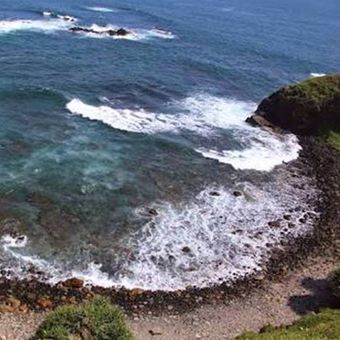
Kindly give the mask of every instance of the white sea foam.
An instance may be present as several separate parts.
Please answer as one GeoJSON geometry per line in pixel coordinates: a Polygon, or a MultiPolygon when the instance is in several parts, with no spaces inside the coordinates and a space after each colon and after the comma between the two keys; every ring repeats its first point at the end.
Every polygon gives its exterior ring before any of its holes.
{"type": "Polygon", "coordinates": [[[198,194],[191,202],[184,204],[167,204],[155,205],[158,215],[139,232],[137,236],[131,239],[131,248],[136,249],[133,258],[123,269],[123,273],[116,281],[115,285],[122,285],[129,288],[139,287],[154,290],[170,290],[183,289],[189,286],[205,287],[225,281],[231,282],[235,279],[260,270],[263,263],[268,258],[270,250],[279,246],[280,240],[286,238],[288,233],[294,236],[303,234],[311,230],[311,221],[302,224],[297,221],[305,214],[300,211],[291,213],[291,222],[296,223],[296,227],[292,229],[287,227],[288,221],[281,220],[281,227],[268,227],[268,222],[282,218],[283,214],[291,207],[295,207],[297,203],[307,210],[306,199],[306,193],[298,193],[291,187],[282,183],[277,191],[270,186],[261,189],[247,183],[239,184],[236,188],[242,192],[242,196],[236,197],[230,189],[218,188],[207,189],[198,194]],[[211,195],[211,190],[217,191],[219,196],[211,195]]]}
{"type": "Polygon", "coordinates": [[[110,13],[114,12],[118,12],[118,10],[116,9],[112,9],[104,7],[99,7],[93,6],[95,7],[86,7],[86,9],[97,12],[110,13]]]}
{"type": "Polygon", "coordinates": [[[78,19],[74,17],[67,15],[62,15],[57,13],[46,11],[42,12],[43,16],[49,17],[57,19],[60,19],[69,22],[74,22],[78,21],[78,19]]]}
{"type": "Polygon", "coordinates": [[[90,262],[86,270],[83,271],[77,270],[72,271],[72,274],[67,277],[62,277],[58,278],[58,281],[63,280],[67,279],[65,278],[76,277],[82,279],[86,284],[98,286],[108,288],[116,285],[114,280],[110,278],[108,274],[101,271],[101,267],[103,267],[99,264],[95,264],[94,262],[90,262]]]}
{"type": "Polygon", "coordinates": [[[0,34],[5,34],[10,33],[16,31],[33,31],[50,32],[67,29],[71,23],[69,21],[57,19],[51,19],[47,20],[0,20],[0,34]]]}
{"type": "MultiPolygon", "coordinates": [[[[55,284],[66,279],[74,277],[80,278],[87,284],[105,287],[110,287],[114,286],[115,282],[109,278],[108,274],[104,273],[100,270],[101,266],[92,262],[88,264],[87,268],[84,270],[67,270],[62,263],[51,263],[35,255],[31,256],[24,253],[29,241],[27,236],[23,235],[16,237],[9,235],[4,235],[0,240],[0,244],[4,251],[6,256],[9,256],[17,261],[15,266],[6,268],[8,271],[12,272],[15,277],[24,278],[31,274],[29,274],[24,270],[32,266],[46,274],[43,279],[52,284],[55,284]]],[[[34,273],[32,275],[34,278],[34,273]]]]}
{"type": "MultiPolygon", "coordinates": [[[[101,265],[91,262],[85,269],[73,268],[62,263],[50,263],[35,256],[26,256],[24,250],[28,243],[27,237],[14,238],[8,235],[3,236],[0,242],[5,252],[17,261],[17,265],[11,269],[16,277],[26,277],[28,273],[23,271],[24,266],[31,265],[48,274],[47,281],[53,284],[71,277],[81,278],[87,284],[110,287],[142,288],[152,290],[170,290],[184,289],[190,286],[205,287],[224,282],[231,283],[236,279],[260,270],[270,255],[271,250],[280,246],[280,241],[288,236],[295,237],[311,232],[314,219],[318,215],[312,212],[311,200],[315,198],[317,193],[312,187],[310,178],[298,177],[287,178],[287,173],[277,174],[277,183],[269,183],[258,187],[246,182],[236,184],[231,188],[215,187],[207,188],[187,202],[169,203],[157,203],[152,206],[159,213],[129,238],[125,245],[133,251],[131,259],[122,259],[120,270],[112,277],[101,270],[101,265]],[[303,182],[309,189],[298,189],[293,184],[295,180],[299,185],[303,182]],[[270,227],[267,221],[280,221],[280,226],[270,227]],[[312,215],[303,224],[298,221],[305,217],[307,212],[312,215]],[[289,210],[291,211],[289,221],[282,218],[289,210]],[[241,195],[234,195],[236,189],[241,195]],[[289,223],[295,226],[289,228],[289,223]]],[[[136,214],[144,214],[144,208],[136,209],[136,214]]]]}
{"type": "Polygon", "coordinates": [[[18,237],[14,237],[10,235],[4,235],[1,239],[2,246],[5,252],[6,252],[21,262],[28,263],[33,265],[40,269],[45,269],[49,266],[48,262],[45,261],[35,256],[33,256],[23,255],[22,253],[18,252],[18,249],[27,247],[28,240],[27,236],[23,235],[22,235],[18,237]]]}
{"type": "Polygon", "coordinates": [[[325,76],[327,74],[321,73],[310,73],[310,75],[312,78],[321,77],[325,76]]]}
{"type": "Polygon", "coordinates": [[[156,132],[168,130],[171,123],[167,119],[163,121],[163,114],[159,119],[157,114],[152,113],[142,110],[116,109],[106,106],[94,106],[83,103],[80,99],[74,99],[66,105],[68,110],[74,114],[78,114],[85,118],[100,121],[116,129],[141,133],[145,131],[152,132],[156,132]]]}
{"type": "Polygon", "coordinates": [[[23,235],[19,237],[14,237],[10,235],[7,234],[2,237],[3,246],[5,249],[7,251],[12,248],[24,248],[27,244],[28,241],[26,236],[24,235],[23,235]]]}
{"type": "Polygon", "coordinates": [[[219,162],[231,164],[238,169],[253,169],[267,171],[272,170],[276,165],[296,159],[301,148],[296,137],[292,135],[279,135],[251,126],[245,122],[246,117],[256,108],[255,103],[238,101],[207,95],[199,95],[171,104],[178,109],[179,114],[169,114],[148,112],[142,109],[117,109],[107,106],[94,106],[86,104],[78,99],[74,99],[67,104],[67,109],[71,112],[92,120],[98,120],[116,129],[140,133],[153,133],[190,131],[200,135],[205,138],[209,136],[218,136],[221,130],[226,130],[243,146],[240,150],[228,149],[228,144],[224,147],[210,146],[205,146],[203,140],[202,145],[194,146],[195,150],[205,157],[218,160],[219,162]]]}

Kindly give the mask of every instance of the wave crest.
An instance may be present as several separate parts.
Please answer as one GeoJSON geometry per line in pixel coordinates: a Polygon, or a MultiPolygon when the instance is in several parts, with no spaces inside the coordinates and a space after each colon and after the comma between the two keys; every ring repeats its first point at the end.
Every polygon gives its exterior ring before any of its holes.
{"type": "Polygon", "coordinates": [[[327,75],[323,73],[322,73],[310,73],[310,76],[313,78],[322,77],[327,75]]]}
{"type": "Polygon", "coordinates": [[[104,7],[100,7],[95,6],[91,7],[86,7],[87,10],[98,12],[107,13],[111,13],[118,12],[118,10],[117,9],[113,9],[104,7]]]}
{"type": "Polygon", "coordinates": [[[222,163],[230,164],[238,169],[253,169],[265,171],[269,171],[277,165],[297,158],[301,148],[296,137],[290,134],[281,136],[249,125],[245,121],[246,117],[256,108],[255,103],[233,100],[206,95],[200,95],[170,104],[177,110],[176,114],[153,113],[140,109],[133,110],[129,109],[118,109],[108,106],[94,106],[86,104],[76,98],[67,104],[67,109],[74,114],[93,120],[100,121],[116,129],[133,132],[153,134],[166,132],[179,133],[183,131],[189,131],[201,136],[200,142],[195,141],[192,145],[194,149],[205,157],[217,160],[222,163]],[[228,145],[228,141],[223,142],[222,131],[226,131],[234,140],[237,146],[228,145]],[[218,146],[209,140],[209,136],[219,140],[218,146]]]}
{"type": "Polygon", "coordinates": [[[29,31],[50,32],[68,29],[71,23],[67,21],[58,19],[40,20],[24,20],[21,19],[17,20],[4,20],[0,21],[0,34],[5,34],[17,31],[29,31]]]}

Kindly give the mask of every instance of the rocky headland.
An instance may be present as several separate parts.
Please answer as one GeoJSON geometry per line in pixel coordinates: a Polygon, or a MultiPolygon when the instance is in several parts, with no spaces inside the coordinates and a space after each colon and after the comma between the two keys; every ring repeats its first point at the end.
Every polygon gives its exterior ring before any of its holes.
{"type": "Polygon", "coordinates": [[[328,129],[339,126],[340,118],[340,74],[332,75],[309,79],[302,82],[284,87],[275,92],[260,103],[254,115],[247,119],[249,123],[262,126],[278,128],[300,135],[318,135],[322,134],[328,129]]]}

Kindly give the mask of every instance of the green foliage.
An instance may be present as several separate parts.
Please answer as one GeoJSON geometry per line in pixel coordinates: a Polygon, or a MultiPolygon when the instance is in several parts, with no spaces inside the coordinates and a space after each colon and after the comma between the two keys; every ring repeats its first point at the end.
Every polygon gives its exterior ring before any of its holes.
{"type": "Polygon", "coordinates": [[[132,340],[133,337],[126,324],[124,315],[122,311],[110,303],[108,299],[97,297],[91,301],[77,306],[63,306],[58,308],[49,314],[46,319],[39,328],[32,340],[121,340],[132,340]]]}
{"type": "Polygon", "coordinates": [[[317,314],[310,314],[302,318],[291,326],[275,328],[271,327],[267,327],[260,332],[259,334],[251,332],[245,333],[236,338],[239,340],[323,340],[340,339],[340,310],[335,310],[327,309],[317,314]]]}
{"type": "Polygon", "coordinates": [[[332,292],[335,297],[340,298],[340,269],[338,269],[330,273],[328,279],[332,292]]]}
{"type": "Polygon", "coordinates": [[[305,105],[307,104],[314,107],[318,110],[320,110],[325,106],[332,102],[335,98],[340,96],[340,78],[338,74],[334,76],[328,76],[309,79],[294,85],[289,86],[284,89],[284,96],[290,101],[296,102],[305,105]]]}
{"type": "Polygon", "coordinates": [[[331,145],[338,150],[340,150],[340,131],[330,131],[328,134],[327,138],[327,142],[331,145]]]}

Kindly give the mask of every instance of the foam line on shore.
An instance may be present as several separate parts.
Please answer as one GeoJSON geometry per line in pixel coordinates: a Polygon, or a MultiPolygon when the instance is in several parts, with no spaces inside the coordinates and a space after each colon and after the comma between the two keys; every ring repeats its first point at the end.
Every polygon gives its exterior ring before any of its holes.
{"type": "MultiPolygon", "coordinates": [[[[269,258],[271,251],[280,245],[281,240],[306,234],[311,231],[314,222],[318,215],[309,204],[317,194],[314,189],[296,189],[296,185],[278,178],[280,186],[273,186],[272,182],[260,188],[250,183],[236,183],[234,188],[208,187],[188,202],[170,203],[164,202],[156,203],[152,206],[158,213],[128,238],[126,245],[132,252],[133,256],[121,263],[119,270],[112,276],[102,271],[101,265],[91,262],[84,268],[74,267],[60,263],[49,263],[39,257],[25,254],[25,248],[28,242],[27,237],[14,238],[7,235],[3,236],[0,242],[6,254],[17,260],[17,265],[12,268],[14,277],[27,277],[28,273],[21,268],[33,266],[39,270],[45,272],[47,281],[53,284],[71,277],[81,278],[88,284],[106,287],[142,288],[149,290],[164,290],[169,291],[191,287],[207,287],[224,282],[231,284],[236,280],[261,270],[264,262],[269,258]],[[289,210],[289,219],[282,218],[289,210]],[[274,221],[274,225],[268,225],[269,221],[274,221]]],[[[293,177],[288,181],[295,181],[309,186],[310,179],[293,177]]],[[[144,214],[145,207],[141,207],[136,210],[136,214],[144,214]]]]}

